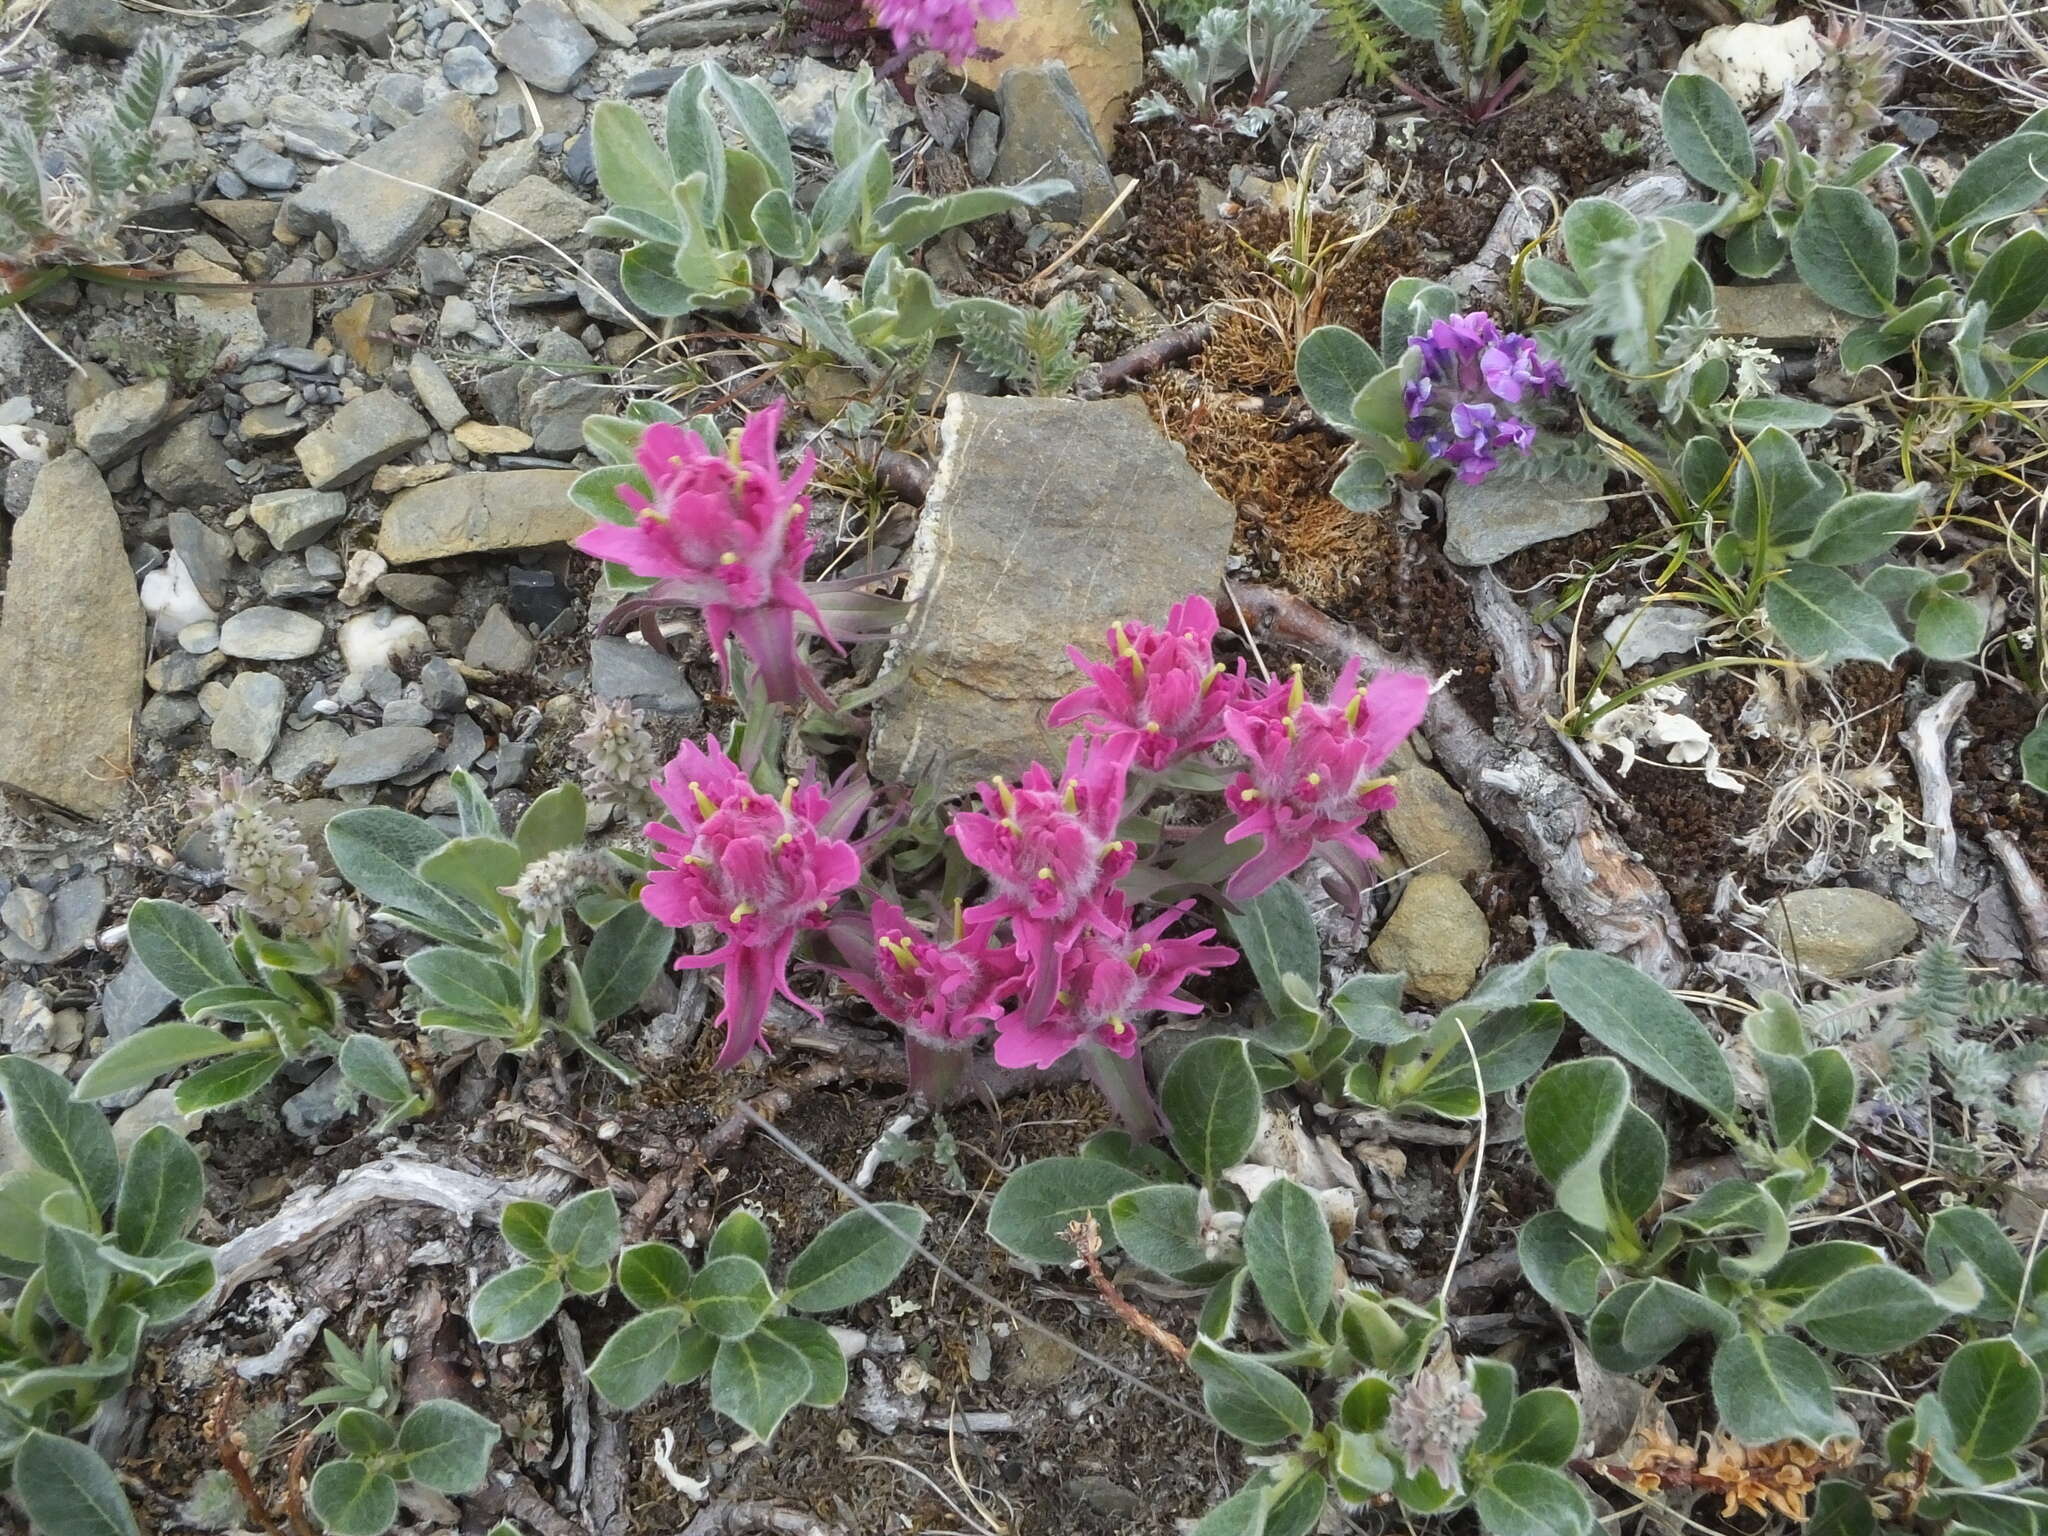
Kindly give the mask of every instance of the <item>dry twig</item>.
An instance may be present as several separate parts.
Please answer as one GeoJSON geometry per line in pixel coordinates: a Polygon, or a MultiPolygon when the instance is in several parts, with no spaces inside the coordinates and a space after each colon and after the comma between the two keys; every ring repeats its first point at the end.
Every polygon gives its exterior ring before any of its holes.
{"type": "Polygon", "coordinates": [[[1091,1214],[1063,1229],[1062,1238],[1074,1247],[1098,1293],[1113,1312],[1133,1330],[1153,1343],[1184,1366],[1187,1362],[1188,1347],[1156,1321],[1123,1296],[1100,1264],[1102,1238],[1095,1217],[1091,1214]]]}

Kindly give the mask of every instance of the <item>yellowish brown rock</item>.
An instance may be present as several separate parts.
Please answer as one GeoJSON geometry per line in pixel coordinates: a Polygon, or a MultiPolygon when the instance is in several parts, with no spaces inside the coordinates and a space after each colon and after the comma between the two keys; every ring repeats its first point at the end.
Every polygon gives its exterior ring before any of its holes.
{"type": "Polygon", "coordinates": [[[1412,879],[1386,924],[1369,948],[1370,961],[1381,971],[1406,973],[1406,994],[1428,1005],[1441,1006],[1462,999],[1473,985],[1490,947],[1490,933],[1484,914],[1458,881],[1445,874],[1423,874],[1412,879]]]}
{"type": "Polygon", "coordinates": [[[569,502],[568,493],[578,474],[570,470],[527,469],[462,474],[399,493],[386,509],[380,527],[378,552],[395,566],[488,551],[529,548],[565,542],[590,529],[592,519],[569,502]]]}
{"type": "Polygon", "coordinates": [[[1115,129],[1143,81],[1143,52],[1139,23],[1131,0],[1114,0],[1108,10],[1116,30],[1107,40],[1098,40],[1091,26],[1088,0],[1027,0],[1009,20],[983,23],[977,30],[978,40],[1001,56],[967,61],[963,70],[970,85],[991,93],[1008,70],[1058,61],[1066,64],[1105,150],[1113,146],[1115,129]]]}
{"type": "Polygon", "coordinates": [[[473,453],[480,454],[519,453],[531,448],[533,440],[529,434],[515,427],[490,424],[472,420],[459,425],[449,434],[473,453]]]}
{"type": "Polygon", "coordinates": [[[337,342],[352,362],[373,377],[381,376],[392,364],[393,348],[390,333],[395,314],[394,302],[389,295],[380,292],[363,295],[333,317],[330,325],[337,342]]]}

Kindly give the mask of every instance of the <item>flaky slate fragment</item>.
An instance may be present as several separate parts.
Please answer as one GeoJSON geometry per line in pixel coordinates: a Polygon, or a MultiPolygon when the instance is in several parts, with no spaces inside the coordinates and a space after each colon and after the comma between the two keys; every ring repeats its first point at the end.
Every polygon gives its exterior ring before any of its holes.
{"type": "Polygon", "coordinates": [[[954,396],[946,403],[940,456],[910,560],[913,615],[893,642],[884,670],[901,684],[877,705],[871,760],[880,775],[904,780],[936,778],[944,793],[959,793],[992,773],[1014,775],[1034,758],[1058,768],[1067,734],[1044,727],[1046,710],[1081,681],[1065,654],[1070,643],[1101,657],[1106,629],[1117,620],[1161,623],[1172,604],[1191,594],[1219,590],[1236,516],[1153,423],[1142,402],[954,396]]]}

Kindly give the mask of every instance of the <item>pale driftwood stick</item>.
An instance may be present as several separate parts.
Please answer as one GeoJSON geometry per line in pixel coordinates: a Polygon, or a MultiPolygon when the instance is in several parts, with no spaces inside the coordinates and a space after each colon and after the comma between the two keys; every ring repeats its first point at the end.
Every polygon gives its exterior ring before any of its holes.
{"type": "Polygon", "coordinates": [[[346,1172],[329,1188],[295,1194],[273,1218],[230,1239],[215,1254],[217,1278],[214,1288],[180,1323],[181,1333],[197,1328],[240,1286],[271,1269],[277,1262],[348,1222],[387,1204],[426,1205],[440,1210],[467,1224],[481,1217],[494,1220],[511,1200],[526,1198],[552,1203],[577,1182],[567,1174],[552,1171],[513,1183],[430,1163],[386,1159],[346,1172]]]}
{"type": "Polygon", "coordinates": [[[2038,975],[2048,981],[2048,892],[2011,835],[1999,830],[1986,833],[1985,841],[2004,872],[2028,940],[2030,965],[2038,975]]]}
{"type": "MultiPolygon", "coordinates": [[[[1583,788],[1530,747],[1504,744],[1447,689],[1435,696],[1422,728],[1442,768],[1481,814],[1530,856],[1554,905],[1592,947],[1620,956],[1668,986],[1679,983],[1689,967],[1682,931],[1667,891],[1610,828],[1583,788]]],[[[1258,586],[1233,584],[1232,590],[1244,612],[1265,632],[1318,653],[1334,664],[1356,655],[1374,670],[1400,667],[1434,670],[1424,657],[1397,657],[1293,595],[1258,586]]]]}
{"type": "Polygon", "coordinates": [[[1959,844],[1952,817],[1953,787],[1947,767],[1947,745],[1950,736],[1976,691],[1975,682],[1966,679],[1953,685],[1939,700],[1921,710],[1909,728],[1901,733],[1901,740],[1913,764],[1921,790],[1922,820],[1928,830],[1937,881],[1945,888],[1953,881],[1959,844]]]}

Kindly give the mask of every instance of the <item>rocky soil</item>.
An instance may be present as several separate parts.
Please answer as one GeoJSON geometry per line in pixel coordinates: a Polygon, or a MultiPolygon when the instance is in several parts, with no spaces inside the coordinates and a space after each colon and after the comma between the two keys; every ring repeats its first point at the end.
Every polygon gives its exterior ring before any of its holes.
{"type": "MultiPolygon", "coordinates": [[[[1310,419],[1292,387],[1293,298],[1260,256],[1288,243],[1292,178],[1315,156],[1336,189],[1316,227],[1378,230],[1316,295],[1317,318],[1370,329],[1395,275],[1438,277],[1487,304],[1544,216],[1511,186],[1671,201],[1669,168],[1645,163],[1650,81],[1697,25],[1649,6],[1635,73],[1471,129],[1355,89],[1335,47],[1311,47],[1288,76],[1283,125],[1258,139],[1128,120],[1148,37],[1127,0],[1100,40],[1081,0],[1051,0],[984,34],[1000,55],[885,103],[898,158],[930,190],[1061,173],[1072,197],[945,236],[924,259],[953,291],[1086,303],[1087,398],[998,397],[957,358],[935,364],[914,401],[869,421],[858,380],[812,353],[773,372],[716,327],[650,327],[618,291],[618,252],[580,233],[601,203],[586,133],[592,103],[624,98],[650,117],[681,68],[705,55],[766,80],[799,147],[816,161],[851,60],[791,44],[768,8],[626,0],[368,0],[162,14],[102,0],[53,0],[0,58],[0,111],[47,69],[71,112],[93,110],[146,27],[172,26],[188,49],[166,140],[173,174],[138,219],[137,261],[217,294],[65,282],[0,323],[6,596],[0,622],[0,1047],[72,1071],[172,1003],[126,951],[123,916],[139,896],[218,903],[221,859],[188,803],[225,772],[265,779],[309,841],[341,809],[381,802],[452,820],[451,772],[470,768],[510,814],[579,767],[570,743],[592,698],[629,701],[665,744],[732,718],[698,632],[675,625],[673,655],[601,626],[594,564],[568,550],[585,418],[648,397],[703,411],[791,396],[790,448],[817,447],[820,567],[905,571],[915,617],[851,669],[890,678],[866,760],[877,776],[951,792],[1047,751],[1044,708],[1071,685],[1064,648],[1229,580],[1261,664],[1331,669],[1333,632],[1450,679],[1429,728],[1400,759],[1384,883],[1345,942],[1430,1006],[1461,998],[1482,970],[1557,938],[1624,952],[1675,986],[1889,982],[1888,966],[1939,934],[1984,967],[2048,974],[2048,814],[2018,781],[2015,750],[2033,717],[1976,669],[1848,667],[1792,698],[1705,673],[1612,743],[1563,743],[1549,723],[1596,678],[1592,653],[1620,644],[1609,691],[1696,655],[1707,621],[1669,605],[1630,629],[1639,591],[1604,556],[1655,524],[1646,500],[1617,480],[1501,480],[1358,515],[1328,495],[1344,446],[1310,419]],[[1304,626],[1294,595],[1343,627],[1304,626]],[[1166,367],[1118,362],[1151,343],[1166,367]]],[[[861,1311],[852,1398],[755,1448],[688,1394],[615,1419],[590,1397],[576,1321],[516,1349],[482,1350],[460,1320],[474,1278],[500,1261],[483,1207],[382,1200],[264,1257],[152,1356],[111,1439],[153,1530],[185,1530],[183,1502],[218,1459],[203,1425],[226,1390],[245,1412],[312,1386],[319,1325],[404,1339],[410,1392],[458,1391],[508,1427],[510,1451],[462,1529],[503,1514],[535,1532],[1173,1531],[1237,1481],[1238,1452],[1016,1325],[1015,1307],[1178,1397],[1188,1384],[1076,1287],[1010,1266],[980,1232],[987,1191],[1021,1157],[1065,1151],[1108,1118],[1093,1096],[1060,1079],[1018,1082],[953,1119],[959,1161],[884,1166],[873,1190],[930,1209],[937,1244],[996,1304],[924,1275],[861,1311]]],[[[209,1242],[249,1237],[385,1166],[459,1167],[503,1192],[610,1184],[639,1236],[699,1237],[735,1202],[805,1236],[836,1211],[829,1189],[729,1116],[744,1097],[842,1177],[853,1173],[901,1106],[886,1040],[847,998],[824,1029],[785,1020],[773,1063],[713,1074],[703,985],[687,972],[614,1039],[649,1075],[629,1093],[555,1060],[453,1062],[435,1118],[379,1138],[327,1072],[206,1123],[209,1242]]],[[[1392,1144],[1341,1125],[1380,1283],[1433,1295],[1455,1210],[1454,1146],[1392,1144]]],[[[1827,388],[1837,319],[1790,288],[1725,292],[1722,328],[1772,345],[1827,388]]],[[[1481,1267],[1453,1291],[1462,1345],[1499,1344],[1537,1304],[1481,1267]]],[[[1933,151],[1960,162],[2001,109],[1943,82],[1921,91],[1933,151]]],[[[1473,1253],[1509,1252],[1519,1196],[1509,1167],[1473,1253]]],[[[179,1118],[162,1089],[121,1108],[117,1136],[179,1118]]],[[[2047,1193],[2031,1146],[2002,1171],[2018,1197],[2047,1193]]]]}

